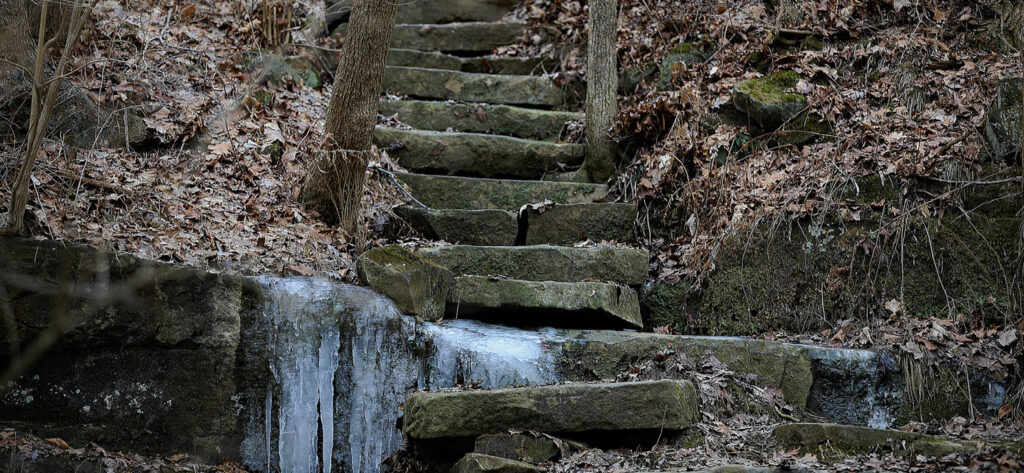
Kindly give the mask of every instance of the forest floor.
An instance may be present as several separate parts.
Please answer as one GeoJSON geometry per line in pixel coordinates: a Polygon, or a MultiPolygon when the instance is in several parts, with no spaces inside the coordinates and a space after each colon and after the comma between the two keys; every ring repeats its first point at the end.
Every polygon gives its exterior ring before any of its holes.
{"type": "MultiPolygon", "coordinates": [[[[622,0],[620,31],[620,67],[627,68],[660,61],[672,48],[694,40],[711,46],[712,55],[701,63],[673,69],[669,88],[645,81],[622,100],[616,132],[634,153],[615,186],[619,196],[655,209],[640,226],[659,225],[683,229],[673,240],[645,234],[640,244],[652,252],[651,277],[671,281],[698,281],[712,267],[717,246],[740,223],[784,216],[791,219],[838,213],[855,218],[858,210],[835,198],[835,190],[859,176],[883,174],[904,183],[944,173],[951,162],[978,171],[987,160],[979,128],[1001,78],[1022,76],[1019,54],[1003,52],[986,2],[881,0],[801,3],[802,13],[793,17],[770,14],[759,0],[681,2],[622,0]],[[831,128],[827,139],[800,146],[774,146],[771,137],[750,136],[742,126],[722,125],[708,131],[695,125],[703,117],[728,104],[736,82],[755,77],[764,66],[791,69],[810,79],[797,85],[831,128]],[[824,43],[820,49],[788,45],[784,31],[810,32],[824,43]],[[717,159],[722,151],[738,157],[723,164],[717,159]]],[[[245,3],[204,0],[100,1],[84,35],[71,79],[106,109],[141,113],[154,136],[153,146],[142,150],[110,148],[74,151],[48,141],[32,178],[29,227],[35,237],[87,243],[149,258],[227,272],[319,276],[354,282],[354,255],[382,240],[409,236],[390,216],[390,204],[401,198],[386,173],[372,172],[364,217],[355,235],[331,228],[304,210],[297,197],[306,161],[316,147],[330,90],[330,71],[325,71],[321,89],[293,77],[255,85],[251,51],[268,48],[281,38],[266,38],[262,26],[278,17],[258,13],[245,3]],[[234,104],[242,104],[241,116],[221,126],[217,121],[234,104]],[[254,99],[271,94],[272,104],[254,99]]],[[[835,346],[894,349],[950,363],[964,363],[1006,380],[1018,368],[1024,321],[981,327],[938,315],[934,318],[841,321],[835,330],[803,334],[764,334],[764,338],[835,346]]],[[[767,424],[762,420],[733,417],[707,426],[710,443],[697,449],[660,452],[584,452],[562,463],[559,471],[632,471],[729,459],[776,465],[813,466],[795,453],[759,449],[767,424]]],[[[584,5],[578,1],[530,0],[520,14],[536,23],[554,24],[552,49],[567,45],[562,74],[567,82],[583,74],[577,45],[584,39],[584,5]]],[[[1013,471],[1018,460],[985,454],[917,462],[916,458],[864,455],[831,467],[841,471],[1013,471]]],[[[991,418],[963,419],[920,428],[967,439],[993,432],[1020,433],[1008,409],[991,418]]],[[[0,142],[0,200],[9,200],[11,178],[20,159],[18,140],[0,142]]],[[[319,65],[335,44],[326,41],[295,49],[319,65]]],[[[504,48],[507,54],[538,53],[540,48],[527,38],[522,45],[504,48]]],[[[59,443],[30,438],[24,448],[61,448],[59,443]]],[[[939,202],[924,211],[940,213],[939,202]]],[[[393,169],[386,159],[375,167],[393,169]]]]}

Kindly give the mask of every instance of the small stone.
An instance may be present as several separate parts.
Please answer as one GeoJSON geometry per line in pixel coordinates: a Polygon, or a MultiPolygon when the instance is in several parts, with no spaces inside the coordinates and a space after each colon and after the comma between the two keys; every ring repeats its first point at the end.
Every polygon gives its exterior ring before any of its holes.
{"type": "Polygon", "coordinates": [[[543,470],[531,464],[509,459],[475,453],[469,453],[452,467],[451,473],[541,473],[543,470]]]}
{"type": "Polygon", "coordinates": [[[394,300],[399,310],[406,314],[415,315],[425,320],[436,320],[444,316],[445,300],[452,283],[452,273],[447,269],[429,260],[396,245],[392,245],[364,252],[357,260],[357,268],[360,276],[363,281],[394,300]]]}

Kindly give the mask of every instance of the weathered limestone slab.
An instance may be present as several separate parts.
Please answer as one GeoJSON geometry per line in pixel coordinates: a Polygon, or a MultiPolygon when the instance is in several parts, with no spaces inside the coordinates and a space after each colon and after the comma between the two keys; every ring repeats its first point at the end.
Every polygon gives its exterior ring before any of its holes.
{"type": "MultiPolygon", "coordinates": [[[[461,276],[456,279],[448,298],[450,305],[458,308],[460,314],[471,313],[475,309],[508,309],[521,316],[525,310],[544,310],[566,312],[567,317],[572,317],[573,325],[608,326],[617,326],[639,328],[643,327],[637,294],[633,289],[609,283],[583,282],[528,281],[512,279],[496,279],[483,276],[461,276]]],[[[555,315],[548,315],[550,325],[559,325],[555,315]]]]}
{"type": "MultiPolygon", "coordinates": [[[[0,398],[0,419],[23,423],[20,428],[47,437],[59,436],[72,443],[97,442],[107,447],[145,453],[175,451],[207,458],[236,458],[242,433],[238,413],[239,342],[244,312],[262,304],[257,288],[242,279],[138,259],[133,256],[64,243],[0,237],[0,273],[25,283],[4,283],[22,348],[39,336],[65,307],[68,327],[62,338],[21,376],[8,385],[0,398]],[[69,297],[61,293],[62,282],[75,288],[69,297]],[[117,288],[116,294],[104,293],[103,287],[117,288]],[[104,296],[112,297],[107,303],[95,298],[104,296]]],[[[0,345],[0,365],[6,365],[11,354],[9,344],[0,345]]],[[[0,324],[0,339],[8,340],[8,324],[0,324]]]]}
{"type": "Polygon", "coordinates": [[[564,103],[564,92],[551,78],[539,76],[486,74],[414,67],[387,66],[384,79],[384,89],[389,92],[409,95],[414,97],[445,100],[457,100],[503,104],[557,107],[564,103]]]}
{"type": "Polygon", "coordinates": [[[597,242],[604,241],[631,242],[635,239],[634,232],[634,222],[636,215],[636,208],[635,204],[615,203],[589,203],[581,204],[557,205],[525,209],[527,225],[525,244],[572,244],[579,241],[591,240],[597,242]]]}
{"type": "Polygon", "coordinates": [[[429,239],[472,245],[515,246],[518,230],[518,222],[515,214],[509,211],[494,209],[474,210],[452,209],[425,209],[421,207],[403,206],[395,209],[396,214],[408,221],[413,228],[429,239]]]}
{"type": "Polygon", "coordinates": [[[479,133],[491,133],[535,140],[554,140],[567,122],[584,118],[582,113],[540,110],[503,105],[407,100],[381,100],[379,106],[379,113],[388,116],[397,115],[397,119],[403,123],[418,129],[443,131],[451,128],[459,131],[479,133]]]}
{"type": "MultiPolygon", "coordinates": [[[[517,2],[510,0],[447,0],[443,2],[406,2],[399,4],[396,19],[396,23],[444,23],[474,21],[497,21],[512,10],[517,2]]],[[[347,16],[353,5],[355,0],[328,0],[328,22],[334,22],[347,16]]]]}
{"type": "Polygon", "coordinates": [[[437,320],[444,315],[445,298],[451,286],[452,276],[451,271],[397,245],[391,245],[386,247],[376,248],[363,253],[357,260],[357,269],[362,280],[395,301],[398,309],[407,314],[418,316],[425,320],[437,320]]]}
{"type": "Polygon", "coordinates": [[[538,467],[528,463],[511,459],[477,453],[468,453],[453,466],[451,470],[452,473],[541,473],[544,471],[538,467]]]}
{"type": "Polygon", "coordinates": [[[463,72],[514,75],[540,75],[554,70],[559,65],[554,58],[538,57],[485,56],[464,58],[457,56],[434,51],[426,51],[411,49],[391,48],[388,53],[387,66],[399,66],[462,71],[463,72]]]}
{"type": "Polygon", "coordinates": [[[567,433],[654,430],[679,431],[693,426],[699,418],[699,400],[692,384],[687,381],[662,380],[645,382],[559,385],[478,391],[448,392],[416,392],[407,397],[402,433],[414,439],[457,438],[502,432],[517,428],[549,433],[567,433]]]}
{"type": "Polygon", "coordinates": [[[879,448],[887,448],[899,455],[921,455],[931,457],[944,456],[953,453],[973,453],[979,450],[978,443],[970,441],[955,441],[913,432],[906,432],[847,425],[812,423],[781,424],[774,431],[775,439],[785,448],[801,448],[806,452],[832,459],[838,455],[866,453],[879,448]]]}
{"type": "Polygon", "coordinates": [[[733,100],[734,105],[766,129],[773,129],[796,116],[807,107],[807,99],[802,95],[791,92],[799,80],[799,76],[794,71],[780,71],[764,77],[744,81],[737,84],[734,89],[733,100]]]}
{"type": "Polygon", "coordinates": [[[397,178],[408,187],[413,195],[424,204],[433,208],[468,209],[501,209],[518,211],[522,205],[548,200],[557,203],[579,203],[590,202],[603,198],[607,193],[607,186],[598,184],[549,182],[542,181],[506,180],[428,175],[408,173],[396,173],[397,178]]]}
{"type": "Polygon", "coordinates": [[[543,245],[508,247],[496,247],[456,245],[452,246],[418,249],[418,253],[444,266],[461,275],[501,275],[509,278],[536,281],[551,281],[574,282],[588,280],[613,282],[629,285],[639,285],[646,281],[649,256],[645,250],[622,248],[574,248],[543,245]]]}
{"type": "Polygon", "coordinates": [[[561,452],[554,439],[547,436],[522,433],[498,433],[494,434],[485,434],[476,438],[474,445],[474,453],[504,458],[530,463],[541,463],[552,460],[559,456],[561,452]]]}
{"type": "Polygon", "coordinates": [[[685,336],[601,330],[572,332],[573,338],[563,344],[561,365],[565,368],[564,376],[569,380],[589,381],[612,379],[618,374],[643,361],[670,350],[683,353],[697,361],[710,353],[734,372],[756,375],[758,385],[780,389],[788,403],[798,406],[804,406],[811,392],[814,381],[814,364],[816,356],[810,347],[760,340],[731,337],[711,337],[685,336]]]}
{"type": "Polygon", "coordinates": [[[460,52],[486,52],[515,42],[524,34],[527,26],[525,22],[465,22],[445,24],[396,24],[391,45],[398,48],[460,52]]]}
{"type": "Polygon", "coordinates": [[[416,67],[433,69],[452,70],[460,70],[462,66],[462,61],[459,57],[438,52],[432,51],[424,51],[412,49],[393,48],[389,50],[386,61],[386,66],[395,66],[416,67]]]}
{"type": "Polygon", "coordinates": [[[539,178],[547,171],[557,168],[559,163],[574,165],[581,164],[584,157],[584,146],[576,144],[557,144],[502,136],[471,133],[453,133],[378,127],[374,132],[373,141],[380,148],[392,147],[388,153],[404,167],[413,171],[442,172],[450,174],[466,174],[484,177],[507,177],[528,179],[539,178]]]}

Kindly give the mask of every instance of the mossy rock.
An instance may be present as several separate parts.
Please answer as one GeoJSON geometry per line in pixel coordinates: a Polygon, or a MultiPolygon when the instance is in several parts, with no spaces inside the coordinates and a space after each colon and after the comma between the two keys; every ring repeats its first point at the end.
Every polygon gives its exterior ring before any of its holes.
{"type": "Polygon", "coordinates": [[[969,441],[957,442],[918,433],[846,425],[807,423],[796,423],[778,426],[774,432],[775,440],[784,448],[800,448],[803,452],[813,454],[826,461],[836,461],[850,455],[869,453],[881,448],[889,449],[896,455],[920,455],[930,457],[938,457],[956,453],[976,453],[979,449],[978,443],[969,441]]]}
{"type": "Polygon", "coordinates": [[[808,100],[802,95],[791,91],[796,85],[800,78],[794,71],[781,71],[760,78],[743,81],[736,85],[733,96],[734,105],[766,129],[774,129],[796,116],[806,109],[808,100]]]}
{"type": "Polygon", "coordinates": [[[832,127],[820,115],[814,114],[803,113],[784,125],[782,131],[776,136],[776,143],[784,145],[798,146],[824,140],[831,139],[832,127]]]}
{"type": "Polygon", "coordinates": [[[813,35],[809,35],[802,40],[800,44],[800,50],[818,51],[822,51],[824,49],[825,45],[820,39],[813,35]]]}
{"type": "Polygon", "coordinates": [[[540,463],[553,460],[559,456],[560,450],[554,439],[547,436],[524,433],[497,433],[478,436],[474,444],[474,453],[489,455],[519,461],[531,463],[540,463]]]}
{"type": "Polygon", "coordinates": [[[619,80],[619,92],[625,95],[632,94],[640,83],[644,81],[652,78],[658,75],[660,69],[658,63],[652,61],[622,69],[619,80]]]}
{"type": "Polygon", "coordinates": [[[452,467],[451,473],[541,473],[544,471],[538,467],[525,462],[494,456],[477,453],[468,453],[452,467]]]}
{"type": "Polygon", "coordinates": [[[304,85],[314,89],[320,89],[323,84],[318,68],[308,59],[300,57],[286,57],[269,53],[253,53],[249,59],[256,70],[260,70],[259,83],[267,83],[280,81],[286,77],[291,77],[294,81],[303,83],[304,85]]]}
{"type": "Polygon", "coordinates": [[[692,65],[702,63],[708,59],[715,51],[708,44],[692,42],[686,42],[672,48],[658,66],[658,87],[663,90],[670,88],[672,84],[673,68],[677,65],[692,65]]]}
{"type": "Polygon", "coordinates": [[[391,245],[364,252],[357,260],[358,273],[363,281],[382,293],[394,300],[399,310],[406,314],[415,315],[424,320],[437,320],[444,316],[445,300],[451,287],[453,276],[451,271],[425,258],[396,245],[391,245]]]}
{"type": "Polygon", "coordinates": [[[1019,162],[1022,144],[1021,134],[1022,130],[1022,84],[1024,80],[1016,78],[1002,80],[998,83],[996,98],[992,110],[988,113],[984,125],[984,135],[989,146],[989,151],[995,159],[1010,162],[1019,162]]]}

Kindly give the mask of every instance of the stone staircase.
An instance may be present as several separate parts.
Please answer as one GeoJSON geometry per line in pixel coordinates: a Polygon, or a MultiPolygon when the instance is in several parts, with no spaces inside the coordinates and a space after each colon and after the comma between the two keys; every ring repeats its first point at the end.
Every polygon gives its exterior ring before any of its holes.
{"type": "MultiPolygon", "coordinates": [[[[581,241],[630,243],[634,240],[635,205],[603,202],[608,190],[605,185],[544,180],[555,173],[580,167],[585,156],[583,145],[556,142],[566,122],[583,119],[583,114],[560,110],[566,101],[562,87],[544,73],[555,65],[552,58],[497,57],[489,54],[496,48],[516,41],[527,31],[525,22],[493,21],[493,5],[482,10],[480,22],[464,12],[458,16],[466,22],[435,24],[399,24],[395,27],[384,85],[386,92],[408,98],[380,101],[380,114],[394,118],[413,129],[377,127],[373,142],[409,172],[396,174],[417,202],[396,211],[426,237],[455,245],[421,249],[419,253],[456,273],[446,310],[450,317],[476,317],[516,325],[554,325],[577,328],[643,328],[636,288],[646,280],[649,254],[642,250],[614,247],[572,247],[581,241]]],[[[416,21],[411,12],[400,12],[400,19],[416,21]]]]}

